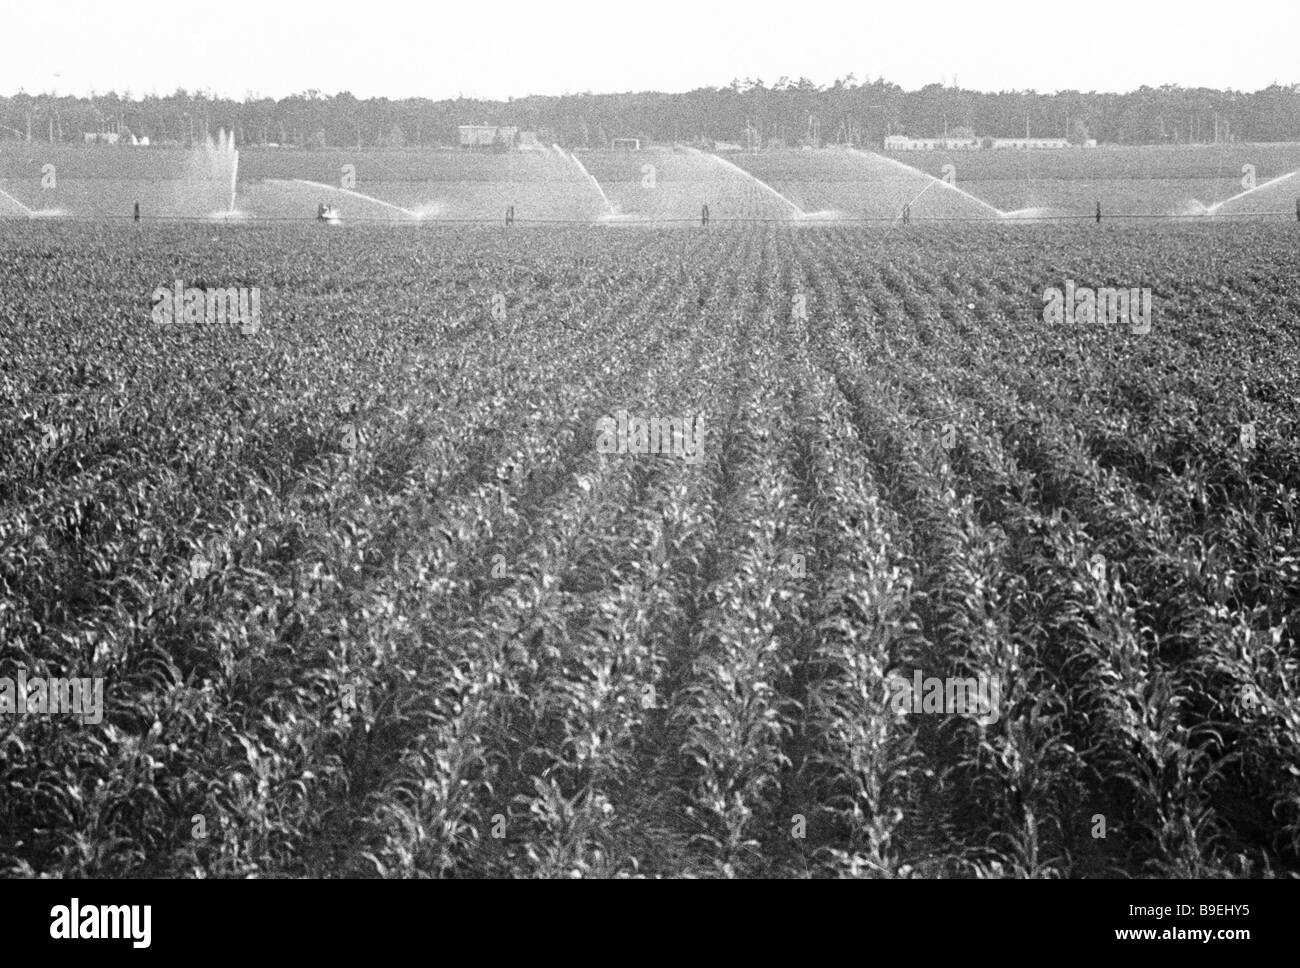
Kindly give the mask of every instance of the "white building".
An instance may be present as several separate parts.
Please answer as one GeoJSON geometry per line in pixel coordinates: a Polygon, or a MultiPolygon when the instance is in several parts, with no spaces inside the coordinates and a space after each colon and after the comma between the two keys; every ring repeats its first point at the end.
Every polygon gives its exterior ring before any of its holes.
{"type": "Polygon", "coordinates": [[[1030,150],[1047,149],[1060,149],[1072,147],[1067,138],[1015,138],[1005,139],[993,139],[993,149],[1026,149],[1030,150]]]}
{"type": "Polygon", "coordinates": [[[885,149],[892,151],[944,150],[974,150],[980,147],[979,139],[970,138],[914,138],[903,135],[892,135],[885,138],[885,149]]]}

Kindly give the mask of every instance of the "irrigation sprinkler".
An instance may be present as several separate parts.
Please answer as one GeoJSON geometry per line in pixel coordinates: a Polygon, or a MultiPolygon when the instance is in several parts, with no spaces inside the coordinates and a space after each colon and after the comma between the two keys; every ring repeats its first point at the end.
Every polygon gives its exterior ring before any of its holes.
{"type": "Polygon", "coordinates": [[[136,200],[133,207],[133,221],[137,223],[140,221],[140,203],[136,200]]]}
{"type": "Polygon", "coordinates": [[[509,226],[513,225],[515,221],[515,208],[513,204],[506,207],[505,224],[509,226]]]}
{"type": "Polygon", "coordinates": [[[704,204],[702,208],[701,223],[703,226],[707,226],[710,221],[710,213],[708,204],[704,204]]]}
{"type": "Polygon", "coordinates": [[[1296,213],[1297,221],[1300,221],[1300,196],[1296,200],[1296,213]]]}
{"type": "Polygon", "coordinates": [[[902,216],[902,221],[904,225],[909,225],[911,218],[911,208],[910,203],[904,205],[902,216]]]}
{"type": "Polygon", "coordinates": [[[1096,207],[1096,211],[1095,218],[1097,224],[1100,224],[1102,220],[1102,209],[1101,202],[1097,200],[1096,207]]]}

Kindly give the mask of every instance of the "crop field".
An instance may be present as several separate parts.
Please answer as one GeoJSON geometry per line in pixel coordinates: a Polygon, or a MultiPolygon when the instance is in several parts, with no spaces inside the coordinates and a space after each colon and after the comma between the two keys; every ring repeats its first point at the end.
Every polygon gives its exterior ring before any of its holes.
{"type": "MultiPolygon", "coordinates": [[[[1240,176],[1209,179],[1050,179],[1023,175],[1019,178],[987,181],[959,181],[961,187],[1005,212],[1030,214],[1040,217],[1089,216],[1101,201],[1105,213],[1111,215],[1197,216],[1206,214],[1212,206],[1241,192],[1240,176]]],[[[1285,211],[1285,203],[1280,209],[1275,203],[1263,211],[1285,211]]]]}
{"type": "Polygon", "coordinates": [[[584,165],[603,190],[617,215],[640,220],[673,221],[695,221],[700,220],[702,205],[709,204],[711,218],[787,220],[801,217],[801,212],[792,201],[779,195],[772,187],[758,182],[731,161],[690,148],[650,149],[636,152],[616,151],[582,152],[580,156],[584,165]]]}
{"type": "MultiPolygon", "coordinates": [[[[994,221],[887,228],[800,224],[615,228],[105,224],[5,221],[0,243],[0,673],[102,680],[102,719],[0,715],[0,870],[10,875],[706,877],[905,877],[1268,876],[1300,873],[1300,436],[1300,269],[1294,223],[1014,226],[994,221]],[[258,287],[260,326],[157,320],[155,290],[258,287]],[[1148,326],[1047,316],[1045,292],[1068,285],[1150,289],[1148,326]],[[930,706],[930,680],[981,682],[983,706],[930,706]],[[647,454],[640,420],[673,421],[672,445],[647,454]]],[[[597,179],[618,160],[592,159],[597,179]]]]}
{"type": "Polygon", "coordinates": [[[982,201],[950,187],[932,176],[884,156],[856,150],[831,150],[822,152],[772,151],[739,155],[735,160],[738,165],[770,185],[806,212],[832,212],[848,218],[893,219],[908,205],[917,218],[976,219],[997,218],[1000,213],[982,201]]]}
{"type": "Polygon", "coordinates": [[[311,218],[322,201],[337,206],[353,220],[402,221],[421,219],[497,221],[511,205],[521,220],[592,222],[608,214],[606,201],[572,156],[555,150],[493,154],[392,150],[359,152],[256,149],[222,152],[214,146],[195,149],[143,148],[79,148],[20,145],[0,153],[0,217],[25,217],[27,209],[39,215],[95,219],[130,217],[138,201],[146,218],[204,218],[233,213],[240,219],[278,220],[311,218]]]}
{"type": "Polygon", "coordinates": [[[539,149],[499,153],[440,149],[325,150],[246,148],[225,142],[188,148],[120,148],[6,144],[0,152],[0,219],[29,218],[130,219],[138,201],[145,219],[309,220],[323,201],[352,221],[502,221],[508,208],[520,222],[698,222],[707,204],[714,220],[814,221],[899,219],[905,205],[916,219],[1087,218],[1100,201],[1106,215],[1179,217],[1272,215],[1293,221],[1300,190],[1300,144],[1163,147],[1113,146],[1092,149],[941,151],[882,154],[858,149],[778,150],[720,155],[681,145],[636,151],[539,149]]]}
{"type": "MultiPolygon", "coordinates": [[[[1119,215],[1197,215],[1244,192],[1243,165],[1253,166],[1257,184],[1263,186],[1300,169],[1300,143],[1172,146],[1112,146],[1070,150],[918,151],[892,153],[888,156],[935,177],[942,177],[944,165],[953,165],[958,186],[1004,212],[1034,211],[1045,215],[1088,214],[1100,200],[1106,212],[1119,215]]],[[[1264,189],[1223,208],[1223,214],[1249,214],[1293,211],[1300,186],[1279,184],[1276,191],[1264,189]]]]}
{"type": "Polygon", "coordinates": [[[1056,150],[903,151],[889,153],[903,163],[938,177],[944,164],[959,164],[968,180],[984,181],[1003,179],[1022,174],[1026,164],[1034,177],[1060,180],[1083,179],[1211,179],[1237,176],[1243,164],[1255,165],[1261,182],[1300,168],[1300,143],[1172,145],[1104,145],[1099,147],[1056,150]]]}

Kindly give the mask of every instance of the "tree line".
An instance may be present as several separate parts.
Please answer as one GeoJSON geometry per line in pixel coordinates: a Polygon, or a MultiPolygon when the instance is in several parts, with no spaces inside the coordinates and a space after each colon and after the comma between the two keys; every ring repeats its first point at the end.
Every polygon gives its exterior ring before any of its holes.
{"type": "Polygon", "coordinates": [[[312,90],[278,99],[251,96],[237,100],[181,90],[166,96],[107,93],[83,97],[20,93],[0,99],[0,140],[80,142],[86,133],[116,131],[158,143],[193,144],[227,129],[241,145],[275,144],[308,147],[406,147],[456,144],[458,124],[514,125],[569,149],[604,146],[614,137],[640,138],[651,143],[733,142],[747,146],[847,143],[878,148],[888,134],[1060,137],[1123,144],[1182,144],[1233,141],[1300,141],[1300,85],[1276,85],[1251,93],[1175,86],[1145,87],[1128,93],[1003,91],[982,92],[935,84],[911,92],[881,79],[860,82],[851,74],[827,86],[783,77],[770,86],[761,79],[733,80],[729,85],[673,94],[654,92],[523,97],[511,100],[358,98],[347,92],[331,96],[312,90]]]}

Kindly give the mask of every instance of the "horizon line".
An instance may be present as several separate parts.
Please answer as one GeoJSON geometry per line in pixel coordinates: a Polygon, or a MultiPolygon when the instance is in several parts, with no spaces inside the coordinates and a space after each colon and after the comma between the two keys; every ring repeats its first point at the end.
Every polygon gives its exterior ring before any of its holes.
{"type": "Polygon", "coordinates": [[[31,92],[21,86],[16,90],[0,93],[0,99],[17,97],[95,99],[111,95],[124,100],[167,99],[182,93],[186,96],[245,103],[268,100],[277,101],[304,97],[313,93],[325,101],[348,96],[360,102],[425,100],[433,103],[463,101],[473,101],[506,104],[533,99],[555,99],[581,97],[615,97],[645,95],[680,96],[737,89],[744,93],[756,89],[777,93],[795,93],[808,89],[797,86],[806,80],[819,92],[833,91],[840,84],[845,91],[879,87],[892,88],[903,94],[918,94],[932,88],[948,91],[981,95],[1020,95],[1051,97],[1074,94],[1127,96],[1150,90],[1201,91],[1229,95],[1234,94],[1253,95],[1280,88],[1300,93],[1300,80],[1285,82],[1277,80],[1253,90],[1233,87],[1212,87],[1166,82],[1159,85],[1144,84],[1127,90],[1067,88],[1048,90],[1025,88],[979,89],[936,81],[913,88],[906,88],[882,77],[850,84],[841,83],[855,76],[851,73],[826,83],[820,83],[804,77],[792,81],[783,87],[766,84],[762,78],[734,78],[726,84],[671,90],[652,88],[596,91],[586,90],[557,93],[536,92],[499,96],[459,93],[455,95],[401,94],[370,94],[362,97],[345,88],[331,93],[310,86],[281,95],[249,91],[236,95],[201,87],[190,90],[181,85],[166,94],[154,89],[141,93],[94,88],[60,92],[56,90],[31,92]]]}

